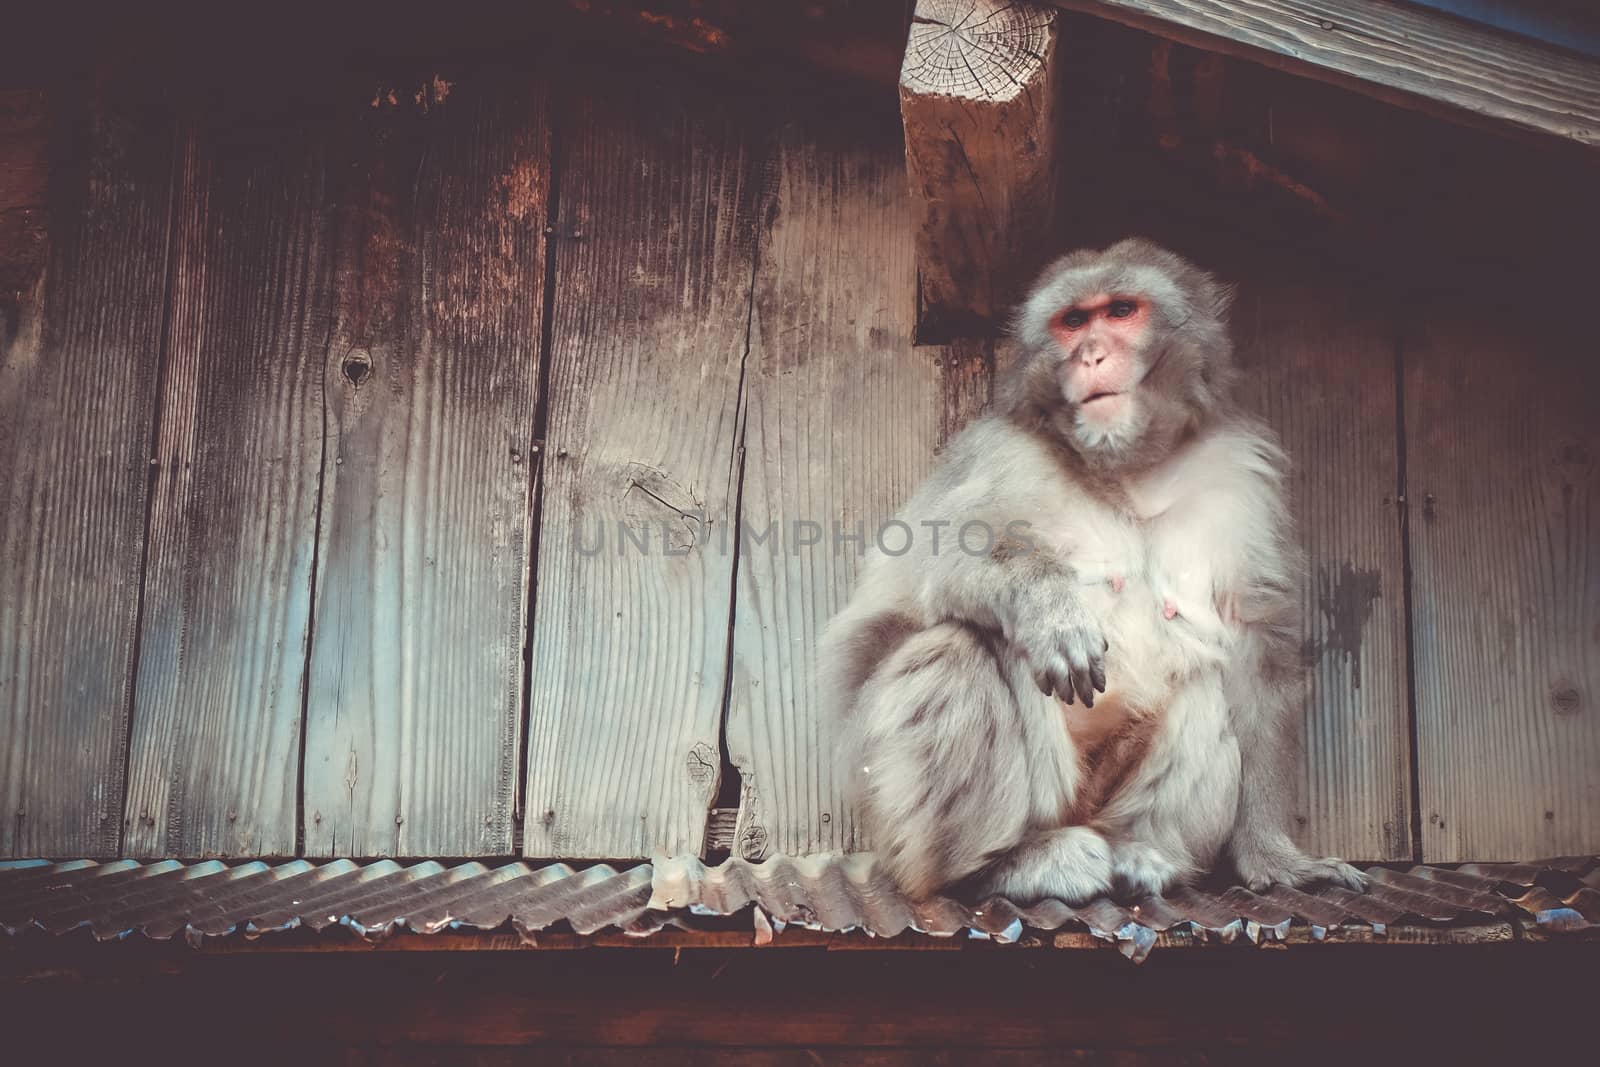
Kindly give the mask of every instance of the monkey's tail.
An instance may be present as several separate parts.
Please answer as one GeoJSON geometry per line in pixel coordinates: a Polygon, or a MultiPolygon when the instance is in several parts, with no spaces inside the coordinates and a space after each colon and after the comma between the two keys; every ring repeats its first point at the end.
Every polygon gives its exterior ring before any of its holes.
{"type": "Polygon", "coordinates": [[[1030,780],[1021,708],[999,639],[961,623],[937,624],[910,637],[879,664],[860,691],[846,730],[843,749],[863,825],[872,847],[904,890],[921,898],[974,873],[1017,844],[1027,829],[1030,806],[1030,780]]]}

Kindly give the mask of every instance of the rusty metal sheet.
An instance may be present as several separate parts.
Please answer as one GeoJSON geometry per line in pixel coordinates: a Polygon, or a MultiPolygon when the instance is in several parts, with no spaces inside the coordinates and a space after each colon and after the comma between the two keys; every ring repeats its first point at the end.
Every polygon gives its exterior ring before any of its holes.
{"type": "Polygon", "coordinates": [[[1157,896],[1146,896],[1130,908],[1131,915],[1142,925],[1156,932],[1163,932],[1188,923],[1189,919],[1184,913],[1163,897],[1157,896]]]}
{"type": "Polygon", "coordinates": [[[1114,943],[1134,959],[1142,958],[1159,933],[1185,927],[1197,937],[1228,943],[1242,934],[1254,942],[1285,939],[1292,924],[1304,924],[1316,941],[1338,927],[1365,927],[1381,939],[1390,927],[1406,921],[1439,924],[1476,924],[1488,917],[1509,920],[1518,901],[1497,888],[1558,878],[1572,885],[1566,897],[1550,893],[1524,904],[1531,915],[1544,914],[1553,929],[1569,930],[1594,921],[1593,909],[1600,905],[1600,860],[1569,858],[1531,863],[1478,865],[1477,871],[1416,866],[1402,872],[1377,866],[1367,871],[1373,882],[1364,894],[1334,886],[1301,890],[1280,886],[1259,894],[1237,886],[1218,893],[1190,886],[1128,904],[1104,898],[1076,907],[1052,900],[1024,908],[998,898],[974,905],[943,897],[921,902],[905,899],[873,865],[869,855],[776,857],[757,865],[735,858],[711,868],[690,857],[656,861],[652,907],[663,912],[726,916],[754,908],[765,941],[791,921],[836,932],[856,930],[887,938],[909,929],[946,936],[966,931],[969,935],[1013,941],[1029,929],[1043,932],[1077,929],[1114,943]]]}
{"type": "Polygon", "coordinates": [[[0,862],[0,927],[12,934],[33,928],[59,934],[85,927],[100,941],[137,933],[161,941],[181,935],[192,943],[236,933],[250,937],[298,927],[322,930],[337,926],[374,941],[404,930],[425,934],[451,929],[492,930],[510,927],[527,940],[560,923],[582,936],[610,928],[641,936],[669,926],[750,912],[754,943],[769,942],[791,924],[826,933],[860,931],[873,937],[966,936],[1011,943],[1029,934],[1081,931],[1112,944],[1133,959],[1143,959],[1165,932],[1218,942],[1285,940],[1292,925],[1308,926],[1314,941],[1341,927],[1367,927],[1378,938],[1399,922],[1460,924],[1528,916],[1540,932],[1555,935],[1600,931],[1600,858],[1562,857],[1546,861],[1368,869],[1371,887],[1362,894],[1340,887],[1252,891],[1242,888],[1187,887],[1131,901],[1103,898],[1075,906],[1053,899],[1025,906],[1001,899],[972,902],[943,897],[917,901],[904,896],[869,854],[830,854],[750,863],[736,858],[710,868],[697,859],[669,859],[622,869],[503,861],[264,862],[0,862]]]}
{"type": "Polygon", "coordinates": [[[137,932],[159,941],[182,935],[192,943],[240,931],[251,937],[302,926],[318,930],[340,925],[368,939],[381,939],[403,928],[425,933],[454,928],[489,930],[509,924],[526,938],[561,921],[583,934],[611,927],[644,934],[663,926],[663,917],[646,913],[652,881],[648,864],[621,871],[602,865],[580,870],[562,863],[538,868],[518,861],[492,867],[477,861],[448,866],[430,860],[405,866],[388,860],[359,864],[349,860],[227,863],[213,860],[188,865],[169,860],[145,864],[122,860],[115,863],[9,864],[0,868],[0,927],[13,934],[32,928],[59,934],[87,926],[97,940],[111,940],[137,932]]]}
{"type": "Polygon", "coordinates": [[[1378,867],[1371,873],[1371,877],[1386,884],[1454,906],[1460,910],[1492,915],[1504,911],[1505,899],[1492,891],[1492,887],[1463,886],[1447,879],[1419,877],[1419,872],[1427,868],[1413,868],[1411,872],[1403,873],[1378,867]]]}
{"type": "Polygon", "coordinates": [[[1196,934],[1205,934],[1224,942],[1232,942],[1243,929],[1243,920],[1236,912],[1206,892],[1192,887],[1179,887],[1166,894],[1167,901],[1184,916],[1196,934]]]}
{"type": "Polygon", "coordinates": [[[1600,891],[1584,880],[1577,881],[1577,887],[1564,896],[1543,885],[1536,884],[1512,899],[1512,903],[1534,918],[1537,927],[1544,932],[1564,933],[1582,933],[1600,929],[1600,891]]]}
{"type": "Polygon", "coordinates": [[[1321,938],[1328,929],[1342,925],[1357,917],[1335,900],[1325,895],[1314,896],[1296,888],[1279,885],[1268,890],[1265,897],[1284,907],[1307,923],[1315,938],[1321,938]]]}

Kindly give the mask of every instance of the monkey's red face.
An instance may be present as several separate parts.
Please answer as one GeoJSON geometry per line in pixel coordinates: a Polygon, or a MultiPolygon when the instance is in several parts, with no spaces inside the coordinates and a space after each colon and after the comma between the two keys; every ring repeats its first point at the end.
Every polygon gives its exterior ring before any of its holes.
{"type": "Polygon", "coordinates": [[[1049,329],[1061,352],[1060,378],[1065,399],[1077,407],[1080,421],[1101,432],[1114,431],[1131,415],[1133,397],[1143,373],[1140,360],[1150,329],[1149,302],[1135,295],[1095,294],[1059,311],[1050,322],[1049,329]]]}
{"type": "Polygon", "coordinates": [[[1081,453],[1107,465],[1157,461],[1222,401],[1231,378],[1231,350],[1225,325],[1230,290],[1177,256],[1139,239],[1128,239],[1102,251],[1081,250],[1067,254],[1048,267],[1014,319],[1013,330],[1024,355],[999,398],[1044,420],[1081,453]]]}

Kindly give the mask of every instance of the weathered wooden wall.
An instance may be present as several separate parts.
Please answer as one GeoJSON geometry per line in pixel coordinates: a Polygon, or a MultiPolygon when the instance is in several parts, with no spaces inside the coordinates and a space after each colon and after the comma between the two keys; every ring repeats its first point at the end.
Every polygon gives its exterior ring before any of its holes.
{"type": "MultiPolygon", "coordinates": [[[[842,795],[811,682],[817,633],[853,587],[859,548],[928,468],[938,445],[988,397],[1003,350],[982,339],[917,348],[912,218],[895,106],[777,94],[752,105],[649,71],[616,85],[531,59],[514,70],[429,71],[296,93],[311,105],[275,119],[122,95],[0,97],[0,855],[523,855],[616,858],[706,849],[708,811],[738,805],[732,848],[746,857],[867,846],[842,795]]],[[[1600,689],[1593,342],[1407,297],[1262,229],[1218,224],[1210,188],[1193,180],[1181,124],[1144,148],[1115,143],[1116,108],[1085,108],[1073,136],[1105,139],[1104,167],[1066,177],[1062,241],[1091,244],[1136,229],[1175,245],[1242,284],[1236,324],[1247,399],[1283,436],[1297,463],[1292,489],[1309,566],[1302,614],[1308,696],[1296,830],[1307,846],[1363,859],[1505,858],[1600,849],[1600,743],[1593,706],[1600,689]]],[[[1085,45],[1067,40],[1068,93],[1103,104],[1076,76],[1085,45]]]]}

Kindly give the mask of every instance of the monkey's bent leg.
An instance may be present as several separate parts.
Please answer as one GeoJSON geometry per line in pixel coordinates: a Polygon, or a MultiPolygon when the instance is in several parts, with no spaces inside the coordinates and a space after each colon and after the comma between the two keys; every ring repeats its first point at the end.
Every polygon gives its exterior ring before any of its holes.
{"type": "Polygon", "coordinates": [[[1169,698],[1144,760],[1094,820],[1111,844],[1114,883],[1132,893],[1160,893],[1205,871],[1213,864],[1234,822],[1239,786],[1239,750],[1228,726],[1228,707],[1218,673],[1205,672],[1180,685],[1169,698]]]}
{"type": "Polygon", "coordinates": [[[977,871],[1022,841],[1041,801],[1059,810],[1070,799],[1072,758],[1069,747],[1052,760],[1040,759],[1039,731],[1053,725],[1063,745],[1070,746],[1058,715],[1039,711],[1041,698],[1032,688],[1020,699],[1001,639],[961,623],[941,623],[912,636],[881,663],[861,689],[846,731],[844,754],[856,787],[858,809],[874,851],[906,892],[924,897],[977,871]]]}

